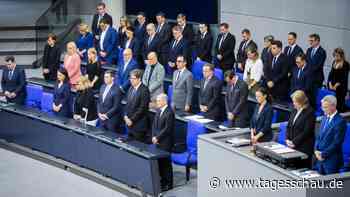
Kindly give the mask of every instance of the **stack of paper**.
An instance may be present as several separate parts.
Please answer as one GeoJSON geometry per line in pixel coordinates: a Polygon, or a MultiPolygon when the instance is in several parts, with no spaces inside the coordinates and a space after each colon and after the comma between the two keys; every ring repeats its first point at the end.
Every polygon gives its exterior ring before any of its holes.
{"type": "Polygon", "coordinates": [[[240,146],[249,145],[251,141],[249,140],[251,139],[248,139],[235,137],[227,140],[226,141],[226,142],[232,144],[232,146],[236,146],[236,147],[240,146]]]}

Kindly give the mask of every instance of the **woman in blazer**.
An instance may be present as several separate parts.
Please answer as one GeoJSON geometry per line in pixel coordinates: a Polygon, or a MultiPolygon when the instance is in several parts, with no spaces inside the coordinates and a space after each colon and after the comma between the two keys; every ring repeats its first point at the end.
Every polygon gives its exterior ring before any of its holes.
{"type": "Polygon", "coordinates": [[[81,58],[82,62],[87,63],[88,59],[88,53],[87,53],[89,48],[93,47],[93,37],[92,33],[89,32],[88,25],[83,23],[81,25],[80,23],[79,30],[80,34],[79,38],[76,42],[77,47],[78,49],[78,53],[81,58]]]}
{"type": "Polygon", "coordinates": [[[78,56],[76,44],[73,42],[69,42],[67,45],[67,54],[65,55],[64,62],[64,67],[68,73],[70,85],[74,88],[78,81],[81,75],[81,69],[80,71],[81,61],[79,54],[78,56]]]}
{"type": "Polygon", "coordinates": [[[295,110],[291,114],[287,127],[286,140],[286,145],[289,147],[304,153],[308,155],[308,159],[302,163],[300,167],[307,167],[311,168],[311,164],[315,139],[314,135],[315,123],[315,117],[314,112],[308,102],[308,99],[303,91],[297,90],[291,96],[295,110]]]}
{"type": "Polygon", "coordinates": [[[74,113],[73,117],[75,120],[82,121],[86,121],[86,123],[90,125],[95,126],[98,118],[97,113],[97,108],[94,96],[94,92],[92,88],[90,86],[90,82],[87,76],[81,76],[78,82],[77,88],[78,92],[77,96],[74,103],[74,113]]]}
{"type": "Polygon", "coordinates": [[[271,141],[273,136],[271,127],[272,121],[273,112],[271,104],[269,102],[269,98],[267,90],[264,88],[259,88],[255,93],[258,104],[255,109],[254,113],[252,117],[250,126],[251,132],[251,136],[252,144],[255,144],[259,142],[264,142],[271,141]]]}
{"type": "Polygon", "coordinates": [[[64,117],[70,117],[70,111],[71,113],[69,102],[70,104],[70,97],[71,89],[70,89],[68,73],[64,68],[60,68],[57,73],[57,82],[54,89],[54,90],[53,110],[56,115],[64,117]]]}

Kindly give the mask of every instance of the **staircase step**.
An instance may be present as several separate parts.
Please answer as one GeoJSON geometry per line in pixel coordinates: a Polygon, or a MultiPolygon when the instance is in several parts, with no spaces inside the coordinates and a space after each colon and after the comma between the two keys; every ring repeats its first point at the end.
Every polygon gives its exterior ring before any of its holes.
{"type": "Polygon", "coordinates": [[[35,51],[36,49],[36,42],[4,42],[0,44],[0,52],[9,51],[35,51]]]}
{"type": "Polygon", "coordinates": [[[0,33],[0,39],[12,39],[17,38],[21,39],[26,38],[36,38],[36,34],[35,30],[1,30],[0,33]]]}
{"type": "Polygon", "coordinates": [[[19,51],[15,50],[17,51],[0,51],[0,55],[6,56],[7,55],[36,55],[36,51],[35,50],[23,51],[19,51]]]}

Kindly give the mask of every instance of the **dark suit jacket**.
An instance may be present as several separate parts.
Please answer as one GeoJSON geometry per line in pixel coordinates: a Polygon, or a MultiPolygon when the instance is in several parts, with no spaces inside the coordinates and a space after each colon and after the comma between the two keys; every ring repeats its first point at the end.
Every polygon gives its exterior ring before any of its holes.
{"type": "Polygon", "coordinates": [[[58,83],[56,83],[54,90],[54,96],[53,101],[56,106],[62,104],[61,110],[59,112],[55,112],[57,115],[66,117],[70,117],[72,115],[70,114],[72,110],[71,107],[71,99],[71,91],[70,86],[68,82],[62,84],[61,87],[58,87],[58,83]]]}
{"type": "Polygon", "coordinates": [[[113,27],[110,26],[107,31],[103,42],[103,51],[100,47],[100,45],[99,41],[97,47],[98,51],[102,51],[107,53],[107,56],[104,58],[103,59],[109,63],[112,63],[112,59],[116,57],[117,55],[117,50],[118,42],[117,38],[118,38],[116,31],[113,27]]]}
{"type": "Polygon", "coordinates": [[[311,72],[313,73],[314,77],[314,82],[315,84],[318,88],[321,87],[324,79],[324,75],[323,70],[326,59],[326,51],[320,46],[313,57],[311,57],[312,49],[312,47],[308,48],[306,53],[308,66],[309,64],[311,68],[311,72]]]}
{"type": "MultiPolygon", "coordinates": [[[[129,46],[127,47],[131,49],[133,53],[133,57],[136,59],[140,53],[141,51],[141,46],[139,41],[135,36],[130,42],[129,46]]],[[[124,40],[126,41],[122,44],[122,48],[125,49],[126,47],[127,40],[124,40]]]]}
{"type": "MultiPolygon", "coordinates": [[[[95,35],[100,35],[101,31],[99,27],[97,25],[99,16],[97,15],[99,14],[95,14],[93,17],[93,20],[91,28],[92,29],[92,33],[95,35]]],[[[104,14],[103,19],[107,20],[111,27],[113,25],[113,21],[111,16],[109,14],[105,13],[105,16],[104,14]]]]}
{"type": "Polygon", "coordinates": [[[235,118],[232,125],[231,126],[244,128],[247,126],[248,122],[248,100],[247,102],[248,94],[248,85],[242,80],[238,79],[236,83],[232,89],[231,86],[228,86],[227,92],[225,96],[225,101],[226,113],[230,112],[234,114],[235,118]]]}
{"type": "Polygon", "coordinates": [[[316,138],[314,150],[320,151],[322,156],[325,160],[321,161],[316,160],[315,165],[314,163],[314,168],[323,174],[328,174],[337,173],[339,169],[343,166],[343,162],[342,145],[344,138],[347,126],[345,121],[338,112],[333,118],[330,123],[326,127],[325,124],[327,118],[325,117],[322,119],[319,132],[316,138]]]}
{"type": "Polygon", "coordinates": [[[237,54],[237,63],[242,63],[243,67],[244,66],[247,59],[247,49],[253,48],[257,49],[257,44],[252,40],[250,40],[248,44],[243,48],[243,47],[246,42],[246,41],[242,40],[239,46],[239,48],[237,54]]]}
{"type": "Polygon", "coordinates": [[[193,26],[190,24],[186,24],[185,27],[182,32],[183,37],[188,41],[189,46],[192,46],[194,43],[194,35],[195,35],[193,30],[193,26]]]}
{"type": "Polygon", "coordinates": [[[132,94],[133,91],[135,91],[133,87],[130,87],[127,96],[127,106],[125,110],[125,115],[133,122],[133,126],[129,127],[129,132],[131,133],[135,133],[140,132],[145,133],[147,132],[149,127],[148,120],[148,114],[150,99],[150,95],[149,90],[145,85],[141,83],[141,84],[136,91],[132,94]]]}
{"type": "MultiPolygon", "coordinates": [[[[165,23],[162,27],[159,33],[157,33],[158,37],[159,37],[159,41],[160,53],[168,53],[169,47],[169,42],[170,42],[172,37],[171,26],[167,23],[165,23]]],[[[158,29],[158,26],[157,27],[158,29]]]]}
{"type": "Polygon", "coordinates": [[[212,77],[207,84],[205,88],[204,87],[205,79],[201,80],[199,96],[199,105],[203,105],[208,107],[208,111],[203,115],[206,117],[213,120],[219,120],[220,116],[220,102],[222,86],[222,82],[219,80],[214,76],[212,76],[212,77]]]}
{"type": "Polygon", "coordinates": [[[94,97],[94,92],[92,89],[88,89],[84,91],[79,91],[75,99],[74,108],[74,114],[80,115],[83,118],[85,118],[86,114],[84,110],[83,112],[83,108],[87,108],[88,110],[87,119],[85,120],[90,121],[95,120],[98,118],[97,113],[97,108],[96,101],[94,97]]]}
{"type": "Polygon", "coordinates": [[[172,47],[175,41],[176,40],[172,40],[170,43],[169,48],[169,61],[175,63],[176,61],[176,57],[180,55],[184,55],[188,60],[188,54],[189,46],[187,40],[186,41],[183,37],[177,44],[175,47],[172,47]]]}
{"type": "Polygon", "coordinates": [[[271,141],[273,137],[271,126],[272,122],[273,111],[272,106],[268,103],[266,103],[263,109],[260,114],[258,114],[259,106],[260,105],[257,105],[253,114],[250,125],[250,128],[256,129],[257,134],[261,132],[264,134],[259,140],[259,142],[264,142],[271,141]]]}
{"type": "Polygon", "coordinates": [[[311,158],[313,154],[315,135],[314,128],[315,130],[315,120],[316,120],[313,109],[309,106],[302,111],[297,118],[293,124],[293,122],[295,117],[297,113],[297,110],[294,110],[290,116],[288,122],[286,135],[286,139],[292,141],[295,146],[295,149],[302,152],[306,154],[311,158]]]}
{"type": "Polygon", "coordinates": [[[305,65],[303,70],[300,70],[300,74],[298,79],[299,68],[295,67],[293,70],[291,80],[291,93],[292,93],[297,90],[302,90],[305,92],[309,99],[311,99],[310,95],[311,96],[313,94],[312,89],[313,84],[311,83],[313,82],[312,79],[314,77],[311,72],[309,65],[305,65]]]}
{"type": "Polygon", "coordinates": [[[207,32],[202,40],[201,35],[202,34],[198,34],[197,40],[196,43],[196,53],[197,57],[199,57],[202,61],[211,62],[212,60],[212,56],[211,52],[213,43],[213,39],[212,35],[208,32],[207,32]]]}
{"type": "Polygon", "coordinates": [[[53,45],[55,46],[51,47],[47,44],[46,44],[44,49],[44,53],[42,61],[43,63],[43,68],[47,68],[50,71],[48,75],[47,74],[47,79],[52,80],[56,80],[57,76],[57,71],[60,65],[60,61],[61,53],[60,49],[58,45],[53,45]]]}
{"type": "Polygon", "coordinates": [[[135,28],[134,34],[136,38],[137,38],[140,44],[140,46],[143,46],[143,44],[147,35],[146,31],[146,27],[147,23],[145,22],[141,27],[138,23],[137,27],[136,25],[135,28]]]}
{"type": "Polygon", "coordinates": [[[297,66],[295,60],[297,55],[302,54],[300,53],[304,53],[303,52],[302,48],[298,45],[296,45],[293,49],[293,50],[290,54],[289,56],[288,54],[289,48],[291,48],[290,46],[286,46],[284,49],[283,53],[287,56],[288,60],[289,69],[289,73],[292,73],[295,67],[296,68],[297,66]]]}
{"type": "Polygon", "coordinates": [[[166,151],[171,152],[173,146],[174,140],[175,117],[174,113],[170,107],[168,106],[164,111],[160,117],[160,109],[155,115],[152,127],[152,136],[157,138],[159,143],[157,146],[161,149],[166,151]]]}
{"type": "Polygon", "coordinates": [[[116,84],[113,84],[106,96],[104,102],[103,99],[103,94],[105,90],[106,86],[106,84],[102,85],[100,89],[98,102],[97,107],[97,109],[98,113],[102,113],[107,115],[109,119],[108,119],[104,121],[101,120],[102,125],[106,125],[107,128],[115,130],[115,129],[120,127],[121,122],[122,118],[122,105],[121,101],[122,97],[122,94],[120,90],[116,84]]]}
{"type": "Polygon", "coordinates": [[[217,56],[219,54],[223,56],[222,60],[220,61],[220,65],[223,70],[232,69],[234,64],[235,64],[235,51],[234,53],[236,43],[235,36],[230,33],[229,32],[225,39],[222,43],[220,48],[219,49],[219,44],[221,39],[223,35],[221,34],[219,35],[217,39],[215,48],[217,56]]]}
{"type": "Polygon", "coordinates": [[[269,61],[272,57],[273,58],[271,51],[270,52],[269,48],[265,48],[262,50],[261,57],[261,58],[265,67],[266,64],[267,66],[269,61]]]}
{"type": "Polygon", "coordinates": [[[148,53],[152,52],[152,51],[157,53],[158,55],[159,53],[159,38],[157,34],[156,34],[150,43],[149,45],[148,42],[149,36],[147,36],[145,40],[142,48],[142,52],[143,60],[147,60],[147,57],[148,53]]]}
{"type": "Polygon", "coordinates": [[[118,66],[118,70],[116,74],[117,74],[116,81],[118,85],[121,89],[124,94],[127,93],[128,90],[130,86],[129,75],[131,71],[138,68],[139,67],[135,59],[132,59],[127,66],[127,67],[124,72],[124,65],[125,67],[123,60],[118,66]]]}
{"type": "Polygon", "coordinates": [[[24,102],[26,95],[26,78],[24,70],[19,68],[16,66],[13,72],[11,79],[9,79],[9,75],[10,71],[8,68],[4,69],[1,82],[2,90],[3,92],[7,91],[11,93],[14,92],[16,95],[16,97],[12,99],[8,98],[7,97],[7,101],[16,103],[17,104],[24,104],[24,102]]]}
{"type": "Polygon", "coordinates": [[[282,53],[281,53],[277,60],[275,64],[272,69],[272,65],[273,57],[269,60],[268,64],[265,66],[264,64],[264,68],[263,70],[266,81],[273,81],[274,85],[275,86],[271,89],[271,93],[273,97],[279,100],[285,100],[288,96],[289,87],[288,74],[288,61],[286,56],[282,53]]]}

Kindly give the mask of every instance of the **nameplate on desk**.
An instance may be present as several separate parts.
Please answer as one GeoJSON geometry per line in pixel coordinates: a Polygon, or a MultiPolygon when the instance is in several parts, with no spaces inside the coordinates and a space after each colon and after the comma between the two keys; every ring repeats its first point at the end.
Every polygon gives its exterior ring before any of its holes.
{"type": "Polygon", "coordinates": [[[212,122],[213,122],[213,120],[205,118],[204,116],[198,115],[189,115],[191,116],[186,116],[184,117],[185,119],[195,121],[200,123],[205,124],[212,122]]]}

